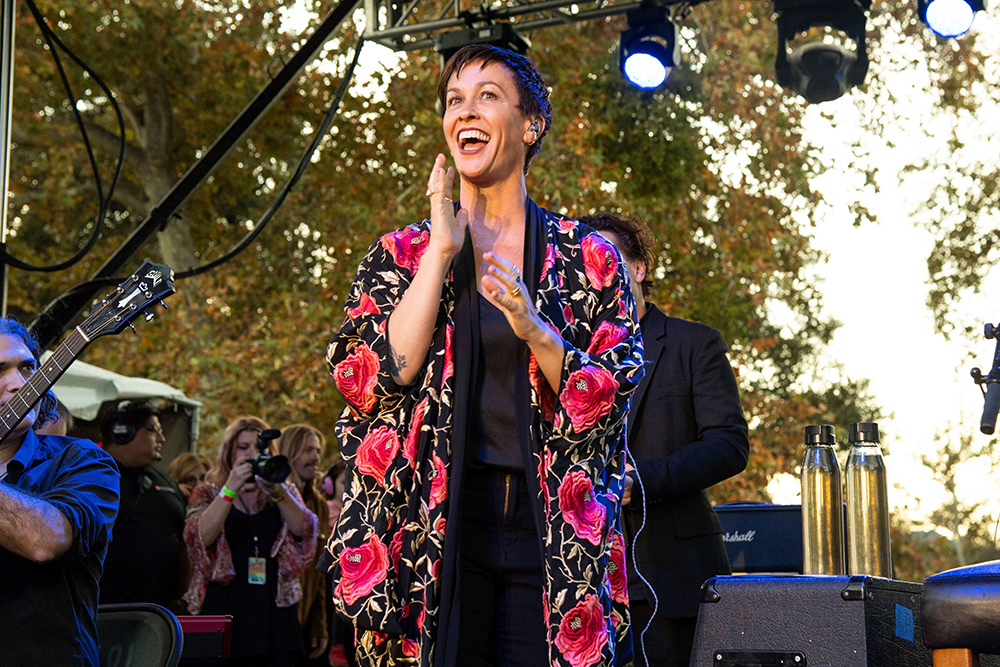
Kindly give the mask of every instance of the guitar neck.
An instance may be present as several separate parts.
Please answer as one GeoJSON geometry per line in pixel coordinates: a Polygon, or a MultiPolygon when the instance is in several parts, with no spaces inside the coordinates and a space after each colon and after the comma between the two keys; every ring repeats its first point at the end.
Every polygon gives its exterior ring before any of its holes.
{"type": "Polygon", "coordinates": [[[67,338],[32,375],[27,381],[0,410],[0,441],[6,438],[9,434],[25,417],[90,342],[88,338],[77,328],[67,338]]]}

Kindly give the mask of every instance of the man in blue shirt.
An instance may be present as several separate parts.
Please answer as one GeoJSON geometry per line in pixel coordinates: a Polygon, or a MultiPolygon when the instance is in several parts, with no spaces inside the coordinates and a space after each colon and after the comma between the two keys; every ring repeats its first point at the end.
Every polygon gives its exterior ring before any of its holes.
{"type": "MultiPolygon", "coordinates": [[[[38,409],[32,409],[0,444],[0,653],[3,664],[98,665],[96,614],[99,581],[118,506],[119,475],[113,460],[90,441],[52,435],[36,436],[31,427],[38,409]]],[[[8,404],[38,367],[39,346],[32,333],[14,319],[0,318],[0,408],[8,404]]]]}

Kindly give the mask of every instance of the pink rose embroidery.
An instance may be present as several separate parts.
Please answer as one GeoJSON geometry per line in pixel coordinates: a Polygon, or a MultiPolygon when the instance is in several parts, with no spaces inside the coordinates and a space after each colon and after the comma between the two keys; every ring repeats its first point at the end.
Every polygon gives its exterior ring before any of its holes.
{"type": "Polygon", "coordinates": [[[359,305],[353,308],[349,308],[347,311],[348,317],[353,320],[364,314],[376,314],[379,312],[374,301],[368,293],[362,293],[360,300],[359,305]]]}
{"type": "Polygon", "coordinates": [[[608,565],[608,571],[612,592],[612,599],[616,602],[628,604],[627,582],[624,538],[620,532],[615,532],[612,537],[611,553],[608,565]]]}
{"type": "Polygon", "coordinates": [[[611,412],[619,385],[610,372],[600,366],[582,366],[570,374],[560,395],[560,401],[568,414],[574,431],[581,433],[593,427],[602,418],[611,412]]]}
{"type": "Polygon", "coordinates": [[[360,473],[384,482],[387,470],[399,451],[399,441],[395,431],[387,426],[381,426],[366,435],[358,447],[356,454],[356,462],[357,468],[360,473]]]}
{"type": "Polygon", "coordinates": [[[446,518],[442,516],[437,519],[434,524],[434,531],[438,536],[444,537],[445,533],[446,525],[446,518]]]}
{"type": "Polygon", "coordinates": [[[567,303],[563,309],[563,315],[565,322],[568,326],[573,326],[576,322],[575,316],[571,304],[567,303]]]}
{"type": "Polygon", "coordinates": [[[614,282],[618,269],[618,257],[614,248],[611,243],[598,234],[594,233],[583,239],[581,246],[586,276],[594,289],[599,289],[610,286],[614,282]]]}
{"type": "Polygon", "coordinates": [[[627,337],[627,330],[623,327],[619,326],[607,321],[603,321],[598,327],[591,339],[587,352],[594,354],[599,354],[615,346],[627,337]]]}
{"type": "Polygon", "coordinates": [[[447,499],[448,476],[446,467],[444,461],[435,453],[432,458],[433,471],[430,473],[431,481],[431,489],[429,503],[429,508],[432,509],[442,502],[447,499]]]}
{"type": "Polygon", "coordinates": [[[559,508],[568,524],[572,526],[577,536],[590,542],[595,545],[600,544],[606,513],[606,507],[595,498],[593,483],[582,470],[574,470],[565,476],[558,490],[559,508]]]}
{"type": "Polygon", "coordinates": [[[454,372],[453,355],[453,336],[454,326],[448,323],[446,330],[445,349],[445,356],[444,367],[442,377],[442,387],[443,389],[448,379],[451,378],[454,372]]]}
{"type": "Polygon", "coordinates": [[[541,279],[543,282],[548,272],[554,268],[555,254],[555,248],[553,244],[549,243],[547,246],[545,256],[541,270],[541,279]]]}
{"type": "Polygon", "coordinates": [[[529,382],[540,398],[543,419],[550,422],[553,418],[555,399],[555,394],[551,387],[541,372],[535,356],[532,352],[529,357],[529,382]]]}
{"type": "Polygon", "coordinates": [[[404,527],[400,525],[400,527],[393,536],[389,546],[389,553],[394,569],[398,571],[401,558],[404,527]]]}
{"type": "Polygon", "coordinates": [[[409,463],[411,469],[415,469],[416,463],[417,451],[423,423],[427,407],[427,399],[425,396],[417,405],[414,411],[413,418],[403,446],[403,456],[409,463]]]}
{"type": "Polygon", "coordinates": [[[608,642],[608,632],[601,604],[596,595],[588,594],[584,600],[580,602],[561,620],[555,644],[572,667],[588,667],[600,661],[602,651],[608,642]]]}
{"type": "Polygon", "coordinates": [[[429,233],[424,230],[418,230],[411,226],[399,231],[384,235],[380,240],[382,246],[390,254],[397,265],[410,271],[411,275],[415,273],[421,258],[428,245],[429,233]]]}
{"type": "Polygon", "coordinates": [[[377,372],[379,365],[378,355],[366,345],[362,344],[349,354],[345,359],[335,366],[333,375],[338,389],[349,403],[363,412],[369,412],[373,407],[376,401],[374,391],[377,381],[377,372]]]}
{"type": "Polygon", "coordinates": [[[579,224],[576,221],[568,218],[561,218],[558,223],[561,231],[567,231],[571,230],[579,224]]]}
{"type": "Polygon", "coordinates": [[[545,515],[548,516],[550,512],[551,496],[547,481],[548,472],[554,460],[554,453],[549,448],[544,448],[539,457],[538,472],[541,483],[541,489],[543,494],[545,515]]]}
{"type": "Polygon", "coordinates": [[[334,593],[348,604],[353,604],[362,597],[372,592],[377,585],[385,580],[389,563],[388,552],[384,544],[375,536],[371,536],[366,543],[356,548],[345,548],[340,557],[342,575],[334,593]]]}
{"type": "Polygon", "coordinates": [[[417,642],[411,639],[404,639],[402,644],[403,654],[408,657],[417,657],[419,654],[419,646],[417,642]]]}

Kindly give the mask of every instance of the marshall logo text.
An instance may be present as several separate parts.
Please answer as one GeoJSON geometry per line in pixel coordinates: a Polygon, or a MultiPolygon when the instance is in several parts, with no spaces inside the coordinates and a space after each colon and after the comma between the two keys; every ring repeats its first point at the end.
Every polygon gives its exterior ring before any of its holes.
{"type": "Polygon", "coordinates": [[[738,531],[725,532],[722,536],[724,542],[728,543],[743,542],[751,542],[755,539],[756,530],[748,530],[742,533],[738,531]]]}

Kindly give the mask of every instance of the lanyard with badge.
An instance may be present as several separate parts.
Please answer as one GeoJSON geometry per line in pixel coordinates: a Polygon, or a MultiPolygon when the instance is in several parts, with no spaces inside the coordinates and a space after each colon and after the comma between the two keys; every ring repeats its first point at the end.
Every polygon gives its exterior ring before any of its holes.
{"type": "MultiPolygon", "coordinates": [[[[260,555],[259,542],[254,517],[260,513],[252,514],[248,512],[247,517],[250,523],[251,531],[253,539],[253,549],[251,554],[248,559],[248,583],[255,585],[262,585],[266,584],[266,558],[260,555]]],[[[240,498],[240,503],[247,510],[242,498],[240,498]]]]}
{"type": "Polygon", "coordinates": [[[253,538],[254,542],[253,553],[249,558],[248,569],[248,583],[252,584],[261,585],[266,584],[266,558],[260,556],[258,540],[256,533],[254,533],[253,538]]]}

